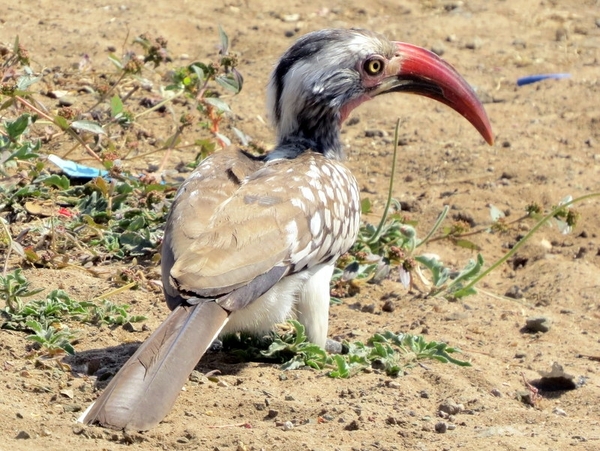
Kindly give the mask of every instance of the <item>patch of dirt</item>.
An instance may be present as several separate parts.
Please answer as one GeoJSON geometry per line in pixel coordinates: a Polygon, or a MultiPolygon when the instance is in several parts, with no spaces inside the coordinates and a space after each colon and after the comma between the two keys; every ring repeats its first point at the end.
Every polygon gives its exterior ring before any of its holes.
{"type": "MultiPolygon", "coordinates": [[[[80,411],[96,398],[95,378],[87,375],[90,365],[120,366],[134,347],[122,343],[140,343],[168,313],[160,294],[144,290],[123,293],[110,300],[131,304],[134,313],[149,316],[144,329],[131,333],[121,329],[87,328],[70,363],[75,373],[64,373],[51,361],[44,367],[35,366],[23,333],[0,331],[0,418],[0,450],[112,449],[311,450],[595,450],[600,449],[600,363],[579,355],[600,356],[600,201],[591,200],[575,206],[582,219],[571,235],[563,235],[555,228],[543,227],[514,264],[505,264],[486,279],[479,293],[460,302],[424,298],[417,288],[408,292],[396,279],[362,289],[358,295],[331,309],[330,336],[362,340],[383,329],[424,334],[429,340],[443,340],[462,349],[474,367],[464,368],[428,362],[393,380],[375,371],[336,381],[310,369],[282,373],[275,365],[233,364],[222,354],[208,354],[196,368],[202,372],[219,369],[222,384],[189,382],[166,420],[150,432],[129,435],[74,423],[80,411]],[[568,373],[585,379],[585,384],[573,391],[545,393],[534,408],[517,400],[516,393],[526,389],[522,378],[539,379],[538,371],[549,371],[553,362],[560,362],[568,373]],[[549,333],[524,332],[526,317],[543,315],[553,320],[549,333]],[[439,417],[440,404],[450,399],[464,408],[449,418],[439,417]],[[376,305],[373,314],[349,307],[355,303],[376,305]],[[382,311],[383,299],[392,299],[394,312],[382,311]],[[502,296],[511,289],[524,295],[517,300],[502,296]],[[439,421],[456,427],[436,433],[439,421]],[[289,420],[295,426],[287,431],[282,425],[289,420]]],[[[600,12],[596,1],[416,1],[336,1],[328,5],[312,0],[280,5],[267,1],[192,2],[91,0],[77,4],[38,0],[6,5],[0,24],[0,41],[12,42],[17,34],[40,65],[70,67],[86,55],[98,66],[107,65],[107,47],[118,48],[143,32],[166,37],[173,55],[202,59],[215,51],[218,23],[228,32],[246,81],[243,92],[231,101],[236,126],[259,141],[272,142],[271,132],[263,120],[265,84],[275,59],[302,33],[326,27],[362,27],[439,51],[474,85],[483,99],[498,140],[489,148],[465,120],[445,107],[421,97],[389,95],[359,107],[343,134],[350,165],[373,206],[373,222],[382,211],[391,167],[391,138],[396,117],[402,118],[399,176],[393,197],[411,205],[422,234],[445,206],[482,227],[490,224],[489,203],[517,218],[533,200],[549,208],[568,195],[575,197],[600,190],[600,12]],[[569,71],[571,78],[516,87],[518,76],[569,71]],[[286,21],[287,14],[300,14],[299,21],[286,21]],[[368,138],[366,130],[381,130],[368,138]]],[[[26,275],[35,287],[63,288],[82,301],[113,288],[109,282],[72,268],[59,271],[27,269],[26,275]]],[[[504,254],[519,233],[474,235],[488,264],[504,254]]],[[[473,254],[444,242],[434,242],[426,251],[439,254],[446,263],[460,268],[473,254]]],[[[173,153],[172,164],[193,159],[194,151],[173,153]]]]}

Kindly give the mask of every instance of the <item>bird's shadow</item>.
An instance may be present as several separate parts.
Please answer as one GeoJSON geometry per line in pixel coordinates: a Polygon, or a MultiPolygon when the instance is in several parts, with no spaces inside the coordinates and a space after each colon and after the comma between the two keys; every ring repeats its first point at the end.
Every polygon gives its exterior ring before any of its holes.
{"type": "MultiPolygon", "coordinates": [[[[79,351],[74,355],[65,356],[62,361],[70,366],[73,373],[81,375],[96,376],[96,388],[104,388],[112,378],[135,352],[142,343],[130,343],[107,347],[79,351]]],[[[221,375],[236,375],[243,369],[247,362],[242,361],[235,355],[220,350],[216,351],[208,350],[194,369],[204,374],[214,371],[221,375]]]]}

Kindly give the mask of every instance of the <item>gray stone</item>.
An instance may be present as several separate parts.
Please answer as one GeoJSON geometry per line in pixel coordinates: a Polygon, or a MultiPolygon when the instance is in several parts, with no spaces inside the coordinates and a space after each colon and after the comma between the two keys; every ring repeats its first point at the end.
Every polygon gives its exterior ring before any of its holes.
{"type": "Polygon", "coordinates": [[[435,431],[438,433],[446,433],[446,432],[448,428],[447,424],[444,422],[437,422],[435,426],[435,431]]]}

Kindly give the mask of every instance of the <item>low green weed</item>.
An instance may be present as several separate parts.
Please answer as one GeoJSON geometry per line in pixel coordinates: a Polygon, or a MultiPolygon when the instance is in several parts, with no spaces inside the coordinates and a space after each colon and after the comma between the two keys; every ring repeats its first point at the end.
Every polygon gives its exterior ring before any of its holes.
{"type": "Polygon", "coordinates": [[[45,298],[35,299],[25,303],[22,299],[40,293],[43,289],[31,290],[29,281],[25,277],[20,268],[6,276],[0,276],[0,299],[5,300],[5,308],[0,310],[1,315],[4,320],[0,327],[14,330],[34,332],[26,338],[37,343],[49,354],[56,354],[61,349],[66,352],[73,354],[73,341],[78,337],[78,331],[70,329],[62,324],[66,322],[76,322],[97,325],[119,326],[129,323],[144,321],[146,317],[139,315],[129,315],[130,305],[117,305],[107,300],[103,300],[101,304],[86,301],[80,302],[73,299],[63,290],[52,290],[45,298]]]}

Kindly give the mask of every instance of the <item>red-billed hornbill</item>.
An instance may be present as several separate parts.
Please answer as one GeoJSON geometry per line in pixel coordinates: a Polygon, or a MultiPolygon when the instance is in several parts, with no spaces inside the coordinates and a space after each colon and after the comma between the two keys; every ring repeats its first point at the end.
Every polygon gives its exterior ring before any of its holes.
{"type": "Polygon", "coordinates": [[[217,336],[238,331],[261,333],[271,330],[273,325],[294,316],[304,325],[309,339],[320,346],[325,344],[328,330],[329,285],[336,259],[350,248],[357,236],[360,216],[359,188],[353,174],[342,164],[343,156],[340,127],[351,111],[363,102],[385,93],[396,92],[416,93],[442,102],[463,115],[491,145],[493,138],[486,113],[467,82],[448,64],[429,51],[409,44],[390,41],[378,34],[364,30],[329,29],[310,33],[299,39],[281,58],[273,71],[268,88],[268,104],[277,135],[277,146],[265,156],[256,157],[237,149],[221,151],[206,159],[179,188],[167,221],[162,248],[162,276],[167,304],[173,311],[125,364],[93,405],[82,417],[82,421],[119,429],[147,430],[160,422],[170,410],[193,368],[217,336]]]}

